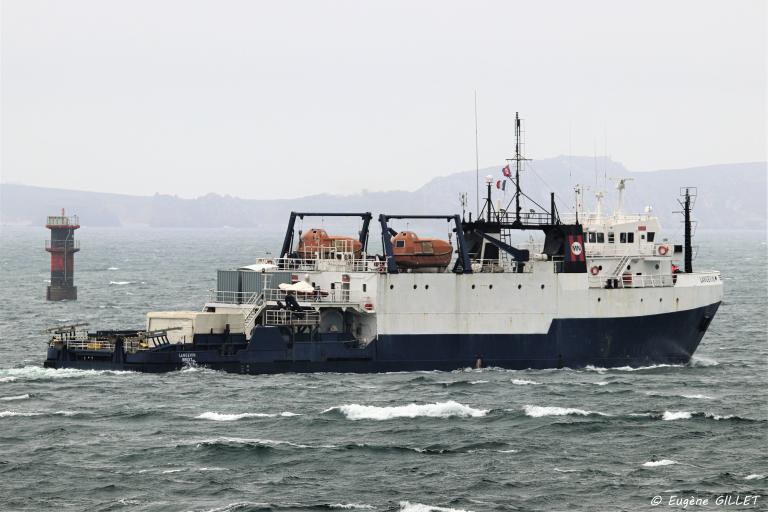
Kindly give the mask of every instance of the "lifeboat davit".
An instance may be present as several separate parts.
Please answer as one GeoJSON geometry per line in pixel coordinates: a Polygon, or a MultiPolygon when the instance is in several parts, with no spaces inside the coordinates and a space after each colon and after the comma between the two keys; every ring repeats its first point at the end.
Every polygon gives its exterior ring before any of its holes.
{"type": "Polygon", "coordinates": [[[453,249],[451,245],[448,241],[437,239],[420,239],[415,233],[408,231],[402,231],[392,238],[393,252],[397,266],[403,268],[423,268],[434,267],[443,269],[448,266],[451,260],[453,249]]]}
{"type": "Polygon", "coordinates": [[[362,249],[362,245],[360,241],[352,237],[328,235],[324,229],[310,229],[301,236],[297,251],[299,257],[304,259],[325,258],[333,257],[336,253],[353,253],[355,258],[360,258],[362,249]]]}

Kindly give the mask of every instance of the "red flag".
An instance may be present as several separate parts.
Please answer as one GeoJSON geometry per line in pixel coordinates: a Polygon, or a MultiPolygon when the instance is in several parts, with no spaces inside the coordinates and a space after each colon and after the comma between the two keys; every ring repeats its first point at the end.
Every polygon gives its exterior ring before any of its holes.
{"type": "Polygon", "coordinates": [[[507,177],[511,177],[511,171],[508,164],[502,170],[504,176],[507,177]]]}
{"type": "Polygon", "coordinates": [[[501,182],[502,184],[501,180],[497,180],[496,184],[496,188],[499,189],[501,189],[501,182]]]}

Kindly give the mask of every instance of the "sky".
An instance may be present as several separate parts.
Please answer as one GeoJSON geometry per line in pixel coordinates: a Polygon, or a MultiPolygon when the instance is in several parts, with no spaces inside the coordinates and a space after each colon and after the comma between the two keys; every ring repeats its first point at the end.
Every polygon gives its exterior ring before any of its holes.
{"type": "Polygon", "coordinates": [[[354,194],[364,190],[416,189],[434,177],[476,168],[474,98],[476,91],[480,167],[500,165],[514,153],[513,117],[518,110],[525,123],[525,153],[534,160],[562,155],[609,155],[634,172],[766,159],[766,3],[762,1],[464,1],[198,1],[192,0],[70,1],[2,0],[0,178],[2,182],[95,191],[148,195],[160,193],[191,197],[214,193],[250,198],[298,197],[316,193],[354,194]]]}

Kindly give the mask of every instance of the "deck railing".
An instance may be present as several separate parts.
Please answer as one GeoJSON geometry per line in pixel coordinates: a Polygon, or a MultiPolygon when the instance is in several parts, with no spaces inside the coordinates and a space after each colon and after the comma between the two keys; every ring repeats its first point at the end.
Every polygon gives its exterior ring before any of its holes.
{"type": "Polygon", "coordinates": [[[331,270],[349,272],[377,272],[385,265],[384,262],[373,259],[356,258],[348,257],[351,253],[335,253],[326,258],[263,258],[256,261],[257,264],[269,265],[275,265],[275,270],[286,271],[294,271],[298,272],[307,271],[331,270]]]}
{"type": "Polygon", "coordinates": [[[52,250],[57,251],[61,251],[65,250],[70,251],[78,251],[80,248],[80,240],[45,240],[45,249],[49,251],[52,250]]]}
{"type": "Polygon", "coordinates": [[[320,316],[319,312],[311,310],[302,311],[282,310],[268,310],[266,313],[266,317],[265,321],[266,325],[283,325],[306,326],[318,325],[320,322],[320,316]]]}
{"type": "Polygon", "coordinates": [[[672,287],[675,283],[675,276],[671,274],[661,275],[663,274],[644,274],[640,275],[625,274],[617,276],[588,276],[589,288],[606,288],[610,289],[623,288],[672,287]]]}

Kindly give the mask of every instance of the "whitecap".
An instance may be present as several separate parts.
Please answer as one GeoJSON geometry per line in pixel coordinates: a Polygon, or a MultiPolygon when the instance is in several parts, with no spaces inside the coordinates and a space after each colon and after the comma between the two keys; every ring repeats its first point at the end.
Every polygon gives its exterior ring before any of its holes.
{"type": "Polygon", "coordinates": [[[526,415],[532,417],[556,416],[573,415],[580,415],[584,416],[591,415],[595,415],[608,416],[608,414],[580,409],[574,408],[568,408],[548,406],[525,405],[524,410],[526,415]]]}
{"type": "Polygon", "coordinates": [[[487,383],[490,381],[484,380],[476,380],[474,381],[470,381],[469,384],[474,385],[487,383]]]}
{"type": "Polygon", "coordinates": [[[167,474],[181,472],[185,470],[183,469],[168,469],[170,470],[166,470],[162,471],[163,474],[167,474]]]}
{"type": "Polygon", "coordinates": [[[732,415],[719,415],[708,413],[704,415],[706,416],[705,417],[716,420],[726,420],[731,419],[738,418],[737,416],[730,414],[732,415]]]}
{"type": "Polygon", "coordinates": [[[215,421],[234,421],[246,418],[256,417],[263,418],[267,417],[272,418],[280,416],[285,417],[296,416],[297,414],[289,412],[283,412],[278,414],[270,413],[247,413],[231,414],[212,412],[208,411],[196,416],[196,419],[203,419],[215,421]]]}
{"type": "Polygon", "coordinates": [[[327,409],[322,412],[338,411],[351,420],[361,420],[365,419],[376,420],[387,420],[397,418],[433,417],[445,418],[455,416],[460,417],[478,417],[485,416],[489,411],[470,407],[454,401],[448,401],[429,404],[417,404],[413,403],[401,406],[374,406],[354,404],[347,404],[327,409]]]}
{"type": "Polygon", "coordinates": [[[598,381],[598,382],[591,383],[598,386],[604,386],[609,384],[609,382],[607,381],[598,381]]]}
{"type": "Polygon", "coordinates": [[[562,469],[555,467],[554,470],[555,472],[566,473],[571,473],[578,472],[581,470],[571,469],[562,469]]]}
{"type": "Polygon", "coordinates": [[[643,463],[642,466],[647,467],[653,467],[670,465],[679,464],[678,462],[673,460],[667,459],[661,459],[663,460],[658,460],[650,461],[643,463]]]}
{"type": "Polygon", "coordinates": [[[115,271],[120,269],[117,267],[108,267],[107,270],[111,271],[115,271]]]}
{"type": "Polygon", "coordinates": [[[456,509],[452,508],[427,505],[419,503],[413,503],[406,501],[402,501],[399,503],[400,507],[400,512],[471,512],[464,509],[456,509]]]}
{"type": "Polygon", "coordinates": [[[717,366],[720,364],[716,360],[701,356],[692,356],[691,361],[690,359],[689,365],[693,367],[708,367],[717,366]]]}
{"type": "Polygon", "coordinates": [[[497,453],[516,453],[519,451],[515,449],[509,449],[507,450],[497,450],[497,453]]]}
{"type": "Polygon", "coordinates": [[[331,504],[327,505],[331,508],[344,509],[374,509],[374,507],[370,505],[366,504],[350,503],[339,503],[335,504],[331,504]]]}
{"type": "Polygon", "coordinates": [[[689,399],[713,399],[713,397],[701,394],[682,394],[681,397],[689,399]]]}
{"type": "Polygon", "coordinates": [[[672,421],[682,419],[689,419],[692,417],[692,413],[685,411],[665,411],[663,414],[661,419],[665,421],[672,421]]]}
{"type": "Polygon", "coordinates": [[[65,378],[72,378],[96,376],[105,374],[110,375],[127,376],[136,375],[136,373],[127,371],[101,370],[63,369],[44,368],[41,366],[28,366],[20,368],[15,368],[0,370],[1,375],[0,380],[7,379],[10,381],[21,379],[31,381],[65,378]]]}
{"type": "Polygon", "coordinates": [[[767,476],[763,474],[751,474],[749,475],[748,475],[743,479],[748,480],[761,480],[765,478],[767,476]]]}
{"type": "Polygon", "coordinates": [[[24,394],[22,395],[10,396],[4,397],[0,397],[0,401],[13,401],[20,400],[29,399],[29,394],[24,394]]]}
{"type": "Polygon", "coordinates": [[[39,416],[44,413],[36,412],[29,412],[7,411],[0,411],[0,418],[5,417],[11,417],[22,416],[22,417],[39,416]]]}
{"type": "Polygon", "coordinates": [[[4,377],[0,377],[0,383],[7,382],[12,382],[16,380],[16,377],[6,376],[4,377]]]}
{"type": "Polygon", "coordinates": [[[511,379],[510,383],[517,385],[536,385],[541,384],[537,382],[524,379],[511,379]]]}
{"type": "Polygon", "coordinates": [[[627,366],[606,368],[604,367],[596,367],[591,365],[587,365],[584,369],[588,371],[593,371],[601,374],[610,371],[626,371],[630,372],[637,371],[650,370],[662,368],[668,368],[681,367],[684,365],[676,364],[658,364],[656,365],[643,366],[635,367],[627,366]]]}
{"type": "Polygon", "coordinates": [[[127,285],[132,283],[129,281],[110,281],[109,284],[112,285],[127,285]]]}
{"type": "Polygon", "coordinates": [[[249,438],[227,437],[219,437],[196,440],[179,443],[182,445],[193,445],[197,447],[220,444],[247,445],[254,445],[267,447],[288,446],[296,448],[337,448],[333,445],[325,445],[313,446],[286,441],[257,438],[249,438]]]}

